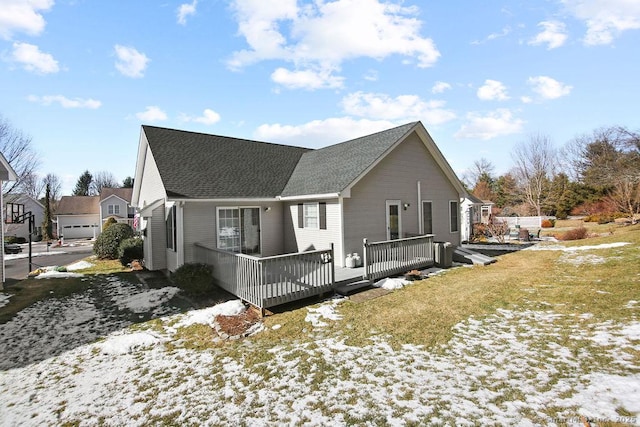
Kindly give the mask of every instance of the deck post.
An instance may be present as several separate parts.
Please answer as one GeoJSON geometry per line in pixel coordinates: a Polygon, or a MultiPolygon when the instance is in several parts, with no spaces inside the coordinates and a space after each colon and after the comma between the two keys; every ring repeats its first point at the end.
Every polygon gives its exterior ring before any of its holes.
{"type": "Polygon", "coordinates": [[[335,290],[335,257],[334,244],[333,241],[330,245],[331,253],[330,257],[331,263],[331,288],[335,290]]]}
{"type": "Polygon", "coordinates": [[[368,255],[367,244],[367,238],[363,238],[363,262],[364,270],[363,279],[366,280],[368,279],[368,258],[367,253],[368,255]]]}

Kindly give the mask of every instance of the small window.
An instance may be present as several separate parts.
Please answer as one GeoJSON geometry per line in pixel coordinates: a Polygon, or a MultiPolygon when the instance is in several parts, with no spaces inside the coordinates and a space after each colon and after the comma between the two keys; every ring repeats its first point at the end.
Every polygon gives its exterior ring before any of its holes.
{"type": "Polygon", "coordinates": [[[450,201],[450,231],[451,233],[455,233],[459,231],[459,203],[456,201],[450,201]]]}
{"type": "Polygon", "coordinates": [[[433,225],[432,206],[432,202],[428,201],[423,201],[423,234],[433,234],[433,225]]]}
{"type": "Polygon", "coordinates": [[[120,205],[108,205],[108,215],[119,215],[120,213],[120,205]]]}
{"type": "Polygon", "coordinates": [[[176,251],[176,207],[172,206],[169,210],[167,214],[166,221],[166,233],[167,231],[166,244],[167,248],[171,250],[176,251]]]}
{"type": "Polygon", "coordinates": [[[303,222],[304,228],[319,229],[319,208],[318,203],[305,203],[303,206],[303,222]]]}

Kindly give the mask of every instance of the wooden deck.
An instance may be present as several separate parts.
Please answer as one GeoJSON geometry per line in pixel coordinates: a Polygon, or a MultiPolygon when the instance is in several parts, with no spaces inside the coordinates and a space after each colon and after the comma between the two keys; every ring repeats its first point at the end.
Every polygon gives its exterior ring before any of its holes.
{"type": "Polygon", "coordinates": [[[196,261],[212,265],[214,279],[219,286],[258,308],[263,309],[335,291],[346,294],[371,285],[376,280],[405,272],[412,269],[434,265],[434,247],[432,235],[427,235],[382,242],[368,243],[364,240],[364,266],[352,268],[335,267],[333,246],[327,250],[320,250],[266,257],[256,257],[244,254],[228,252],[209,245],[195,243],[196,261]]]}

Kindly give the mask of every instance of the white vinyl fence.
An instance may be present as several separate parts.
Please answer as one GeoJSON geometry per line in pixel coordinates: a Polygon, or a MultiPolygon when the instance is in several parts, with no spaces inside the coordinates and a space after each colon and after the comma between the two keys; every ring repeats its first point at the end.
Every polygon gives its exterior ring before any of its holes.
{"type": "Polygon", "coordinates": [[[527,216],[525,217],[495,217],[496,221],[506,222],[510,228],[514,228],[517,224],[521,228],[533,229],[542,227],[542,221],[546,219],[556,219],[552,216],[527,216]]]}

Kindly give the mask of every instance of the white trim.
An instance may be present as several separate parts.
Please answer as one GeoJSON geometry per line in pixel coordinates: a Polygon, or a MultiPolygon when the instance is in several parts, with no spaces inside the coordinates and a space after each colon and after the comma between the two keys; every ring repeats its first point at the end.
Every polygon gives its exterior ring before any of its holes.
{"type": "Polygon", "coordinates": [[[184,264],[184,203],[177,203],[176,216],[176,236],[175,238],[176,242],[177,264],[177,268],[184,264]]]}
{"type": "MultiPolygon", "coordinates": [[[[139,209],[139,200],[142,184],[144,168],[146,163],[147,150],[149,146],[148,141],[144,132],[144,128],[141,127],[138,150],[136,161],[134,180],[134,185],[130,204],[139,209]]],[[[165,190],[163,184],[163,190],[165,190]]]]}
{"type": "MultiPolygon", "coordinates": [[[[315,194],[295,196],[279,196],[275,199],[283,201],[308,200],[332,199],[333,199],[342,197],[341,193],[328,193],[326,194],[315,194]]],[[[345,198],[350,196],[344,195],[345,198]]]]}
{"type": "Polygon", "coordinates": [[[137,208],[139,213],[142,218],[148,218],[152,216],[152,211],[161,205],[164,204],[165,200],[163,199],[158,199],[152,202],[153,203],[148,204],[142,208],[137,208]]]}
{"type": "Polygon", "coordinates": [[[402,204],[401,200],[386,200],[385,203],[386,230],[387,240],[392,240],[391,237],[390,222],[389,207],[393,205],[397,205],[398,209],[398,239],[402,237],[402,214],[401,216],[402,208],[402,204]]]}
{"type": "Polygon", "coordinates": [[[5,181],[17,181],[18,179],[17,173],[15,171],[6,159],[2,153],[0,153],[0,165],[1,165],[6,169],[8,177],[5,181]]]}
{"type": "Polygon", "coordinates": [[[423,231],[423,213],[422,208],[423,208],[422,204],[421,183],[418,179],[417,184],[417,199],[418,221],[418,231],[420,235],[424,234],[423,231]]]}
{"type": "MultiPolygon", "coordinates": [[[[213,198],[203,199],[181,198],[173,198],[169,197],[168,200],[176,202],[190,202],[188,203],[197,202],[205,202],[212,203],[210,202],[223,203],[232,203],[230,202],[239,203],[246,203],[269,202],[277,202],[279,198],[219,198],[217,199],[213,198]]],[[[245,207],[244,205],[239,207],[245,207]]],[[[256,206],[250,206],[253,207],[258,207],[256,206]]]]}
{"type": "Polygon", "coordinates": [[[340,226],[339,231],[340,253],[340,257],[336,257],[335,251],[334,254],[334,261],[339,267],[344,267],[345,258],[344,253],[345,243],[344,220],[344,199],[341,195],[338,200],[339,206],[339,210],[340,226]]]}
{"type": "Polygon", "coordinates": [[[121,200],[127,204],[128,206],[130,203],[130,201],[128,201],[119,196],[115,194],[112,194],[108,196],[101,200],[100,201],[101,204],[107,200],[112,197],[115,197],[121,200]]]}

